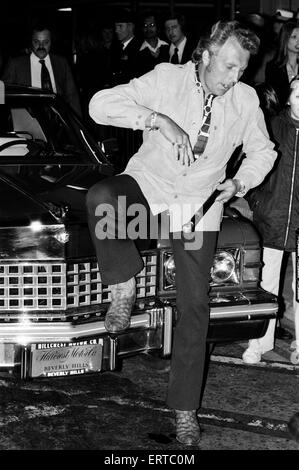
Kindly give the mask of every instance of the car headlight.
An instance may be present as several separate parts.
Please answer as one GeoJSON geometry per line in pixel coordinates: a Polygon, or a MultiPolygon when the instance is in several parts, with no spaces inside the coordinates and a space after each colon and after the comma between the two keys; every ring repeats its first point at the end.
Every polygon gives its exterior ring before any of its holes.
{"type": "Polygon", "coordinates": [[[164,260],[164,275],[167,286],[165,286],[166,288],[171,286],[172,288],[175,283],[175,272],[176,268],[175,267],[174,257],[175,256],[171,255],[169,257],[164,260]]]}
{"type": "Polygon", "coordinates": [[[211,274],[212,282],[219,284],[229,281],[236,282],[236,263],[234,258],[232,254],[226,251],[220,251],[215,254],[212,268],[211,269],[211,274]]]}

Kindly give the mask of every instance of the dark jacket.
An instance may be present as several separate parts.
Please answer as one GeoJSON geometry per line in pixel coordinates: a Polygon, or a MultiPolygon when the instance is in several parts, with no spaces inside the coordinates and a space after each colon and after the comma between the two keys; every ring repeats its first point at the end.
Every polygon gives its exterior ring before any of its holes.
{"type": "MultiPolygon", "coordinates": [[[[187,38],[183,52],[182,57],[180,64],[184,64],[190,60],[191,60],[193,51],[194,51],[197,45],[197,43],[187,37],[187,38]]],[[[171,61],[170,60],[170,45],[169,47],[168,54],[168,58],[167,62],[171,61]]]]}
{"type": "Polygon", "coordinates": [[[289,110],[285,109],[279,115],[274,117],[271,122],[272,136],[272,140],[276,142],[278,154],[277,159],[272,170],[267,176],[263,183],[248,195],[248,200],[250,207],[253,212],[253,221],[261,234],[264,246],[287,251],[296,251],[295,231],[299,226],[299,121],[294,121],[290,116],[289,110]]]}
{"type": "Polygon", "coordinates": [[[169,46],[166,44],[162,44],[160,48],[158,57],[154,57],[149,48],[147,47],[138,53],[137,61],[138,67],[138,77],[154,69],[157,64],[164,62],[169,62],[169,46]]]}
{"type": "Polygon", "coordinates": [[[288,99],[289,91],[289,81],[286,66],[279,67],[274,61],[271,61],[266,64],[265,73],[265,82],[273,87],[276,93],[280,103],[281,109],[286,105],[288,99]]]}
{"type": "MultiPolygon", "coordinates": [[[[61,95],[70,106],[79,114],[81,113],[80,101],[71,70],[65,58],[54,54],[49,54],[54,75],[57,92],[57,94],[61,95]]],[[[2,80],[7,84],[13,84],[18,85],[31,86],[31,76],[30,55],[25,55],[10,59],[3,73],[2,80]]]]}
{"type": "Polygon", "coordinates": [[[132,79],[138,76],[138,60],[137,60],[140,47],[140,40],[134,37],[129,43],[123,51],[120,43],[115,44],[111,52],[112,53],[111,64],[111,71],[112,75],[110,81],[110,86],[114,86],[127,83],[132,79]]]}

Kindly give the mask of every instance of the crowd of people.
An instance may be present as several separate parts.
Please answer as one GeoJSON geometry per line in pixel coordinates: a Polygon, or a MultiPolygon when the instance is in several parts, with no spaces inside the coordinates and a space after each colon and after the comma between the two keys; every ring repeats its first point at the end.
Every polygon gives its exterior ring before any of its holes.
{"type": "Polygon", "coordinates": [[[175,14],[166,16],[162,22],[155,11],[148,10],[139,15],[138,21],[129,10],[119,10],[115,12],[113,23],[105,24],[101,29],[101,37],[88,52],[79,46],[76,66],[78,83],[86,99],[86,104],[97,90],[125,83],[150,71],[158,64],[164,62],[183,64],[190,60],[197,41],[189,37],[186,33],[184,16],[175,14]]]}
{"type": "MultiPolygon", "coordinates": [[[[183,15],[169,15],[162,24],[154,11],[146,11],[140,18],[140,36],[135,35],[136,20],[130,11],[115,12],[114,22],[102,27],[100,43],[85,35],[81,40],[76,68],[72,71],[66,60],[51,53],[51,31],[44,23],[33,28],[31,53],[8,61],[2,77],[5,83],[16,83],[41,87],[61,94],[77,113],[87,115],[97,124],[143,131],[144,140],[122,173],[101,182],[90,189],[87,198],[87,209],[91,236],[95,247],[103,282],[110,286],[112,299],[106,315],[105,326],[108,332],[116,334],[128,328],[136,292],[135,276],[142,268],[142,261],[133,241],[112,239],[109,234],[115,231],[115,223],[125,230],[126,221],[118,211],[119,196],[126,196],[126,204],[142,204],[148,213],[170,212],[171,226],[171,240],[175,256],[178,320],[176,324],[167,399],[168,406],[175,410],[177,439],[186,446],[199,443],[200,431],[196,411],[200,405],[209,314],[209,277],[223,210],[223,204],[237,196],[248,201],[252,218],[262,237],[263,255],[262,287],[278,295],[282,259],[285,253],[291,253],[295,267],[296,230],[299,226],[299,159],[297,154],[299,133],[299,83],[298,66],[299,44],[299,23],[294,19],[286,21],[276,17],[273,24],[271,41],[259,22],[219,21],[206,33],[192,39],[186,31],[183,15]],[[186,249],[185,226],[190,217],[190,207],[195,213],[216,188],[220,191],[216,201],[195,227],[194,237],[195,249],[186,249]],[[98,237],[96,228],[101,217],[96,209],[101,205],[112,204],[117,219],[107,223],[107,237],[98,237]],[[236,174],[228,178],[225,169],[234,150],[234,140],[242,143],[242,157],[236,174]],[[180,216],[172,209],[180,206],[180,216]]],[[[274,348],[275,320],[271,320],[264,338],[251,340],[243,356],[244,363],[258,363],[264,353],[274,348]]],[[[295,348],[299,356],[299,304],[296,299],[296,269],[294,269],[294,283],[295,348]]]]}

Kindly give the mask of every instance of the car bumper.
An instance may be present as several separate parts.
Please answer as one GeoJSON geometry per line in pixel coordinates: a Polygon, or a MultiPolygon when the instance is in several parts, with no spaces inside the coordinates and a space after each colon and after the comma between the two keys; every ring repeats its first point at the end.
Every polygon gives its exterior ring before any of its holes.
{"type": "MultiPolygon", "coordinates": [[[[153,351],[158,351],[161,357],[168,357],[171,353],[173,330],[176,319],[176,313],[175,304],[169,301],[163,302],[158,300],[155,304],[143,310],[137,311],[132,314],[130,329],[118,335],[109,335],[104,326],[104,316],[94,321],[89,320],[76,324],[69,322],[34,322],[23,316],[18,323],[2,323],[0,327],[0,375],[12,375],[20,378],[39,377],[49,377],[90,373],[116,369],[119,360],[127,356],[153,351]]],[[[271,318],[275,318],[277,314],[277,303],[271,294],[264,296],[262,301],[236,305],[228,305],[221,302],[211,305],[210,320],[208,335],[208,342],[231,341],[259,337],[263,335],[271,318]]]]}

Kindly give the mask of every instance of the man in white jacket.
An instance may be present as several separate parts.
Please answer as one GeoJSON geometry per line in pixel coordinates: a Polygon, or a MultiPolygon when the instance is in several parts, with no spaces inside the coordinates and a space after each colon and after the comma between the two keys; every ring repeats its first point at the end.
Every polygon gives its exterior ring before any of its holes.
{"type": "Polygon", "coordinates": [[[273,165],[276,155],[268,135],[257,95],[251,87],[239,82],[251,55],[257,53],[259,41],[255,34],[234,21],[216,23],[208,37],[201,39],[193,55],[193,60],[184,65],[160,64],[153,71],[124,85],[98,92],[90,102],[90,114],[96,123],[144,130],[144,140],[139,150],[130,160],[123,174],[110,178],[93,186],[88,193],[87,202],[91,235],[95,246],[103,282],[111,286],[112,300],[105,319],[106,330],[116,334],[130,325],[130,315],[135,299],[135,276],[142,268],[142,261],[133,241],[129,237],[114,239],[116,225],[124,233],[127,227],[123,209],[119,205],[120,196],[126,196],[126,207],[137,203],[154,214],[169,210],[172,243],[175,257],[178,319],[175,330],[167,400],[167,404],[175,410],[177,440],[185,445],[197,445],[200,439],[200,429],[197,419],[197,412],[200,402],[209,316],[209,279],[224,203],[235,195],[244,195],[249,189],[260,184],[273,165]],[[190,229],[190,220],[195,212],[200,215],[203,204],[216,188],[220,191],[216,201],[196,225],[193,243],[187,243],[185,231],[190,229]],[[234,179],[225,179],[226,165],[235,148],[242,143],[246,155],[234,179]],[[103,214],[108,206],[113,208],[116,219],[103,214]],[[105,231],[100,229],[105,218],[105,231]]]}

